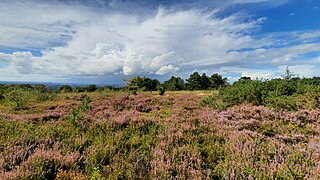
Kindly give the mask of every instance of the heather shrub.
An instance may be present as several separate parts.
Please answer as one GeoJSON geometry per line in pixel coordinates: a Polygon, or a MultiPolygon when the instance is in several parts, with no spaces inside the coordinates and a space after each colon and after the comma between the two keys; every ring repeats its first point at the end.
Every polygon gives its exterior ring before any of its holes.
{"type": "Polygon", "coordinates": [[[161,129],[160,126],[150,121],[143,121],[133,122],[122,127],[121,122],[105,122],[101,124],[98,124],[89,130],[90,135],[92,143],[87,148],[85,156],[86,172],[92,174],[94,174],[98,168],[101,175],[105,177],[114,178],[144,178],[148,179],[150,170],[151,170],[150,163],[152,156],[151,151],[158,141],[156,137],[161,129]]]}
{"type": "Polygon", "coordinates": [[[32,104],[26,114],[8,111],[0,109],[0,179],[142,179],[315,179],[319,179],[320,148],[319,109],[305,110],[300,109],[303,98],[308,96],[307,102],[313,101],[316,96],[317,90],[312,90],[310,85],[310,89],[297,91],[291,95],[279,95],[274,92],[269,94],[262,91],[264,102],[273,100],[279,97],[283,98],[294,97],[297,103],[298,111],[279,111],[263,106],[255,106],[249,103],[217,110],[200,107],[199,103],[205,106],[214,106],[223,103],[219,95],[212,94],[208,96],[204,96],[198,92],[170,92],[165,96],[160,97],[157,93],[142,93],[136,96],[129,96],[125,93],[120,93],[101,94],[97,92],[90,93],[90,97],[77,95],[67,100],[63,99],[64,95],[58,95],[57,105],[50,105],[56,101],[40,104],[32,104]],[[38,119],[38,113],[45,117],[53,113],[62,113],[59,119],[42,121],[38,119]],[[32,108],[40,110],[33,114],[32,108]]]}

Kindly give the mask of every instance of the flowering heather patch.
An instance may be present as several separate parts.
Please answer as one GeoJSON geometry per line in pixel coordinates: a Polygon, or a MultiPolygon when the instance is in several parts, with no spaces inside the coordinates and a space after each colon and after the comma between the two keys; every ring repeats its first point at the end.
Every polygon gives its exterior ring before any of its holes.
{"type": "Polygon", "coordinates": [[[245,104],[215,110],[201,105],[201,98],[206,95],[196,92],[166,92],[162,97],[156,93],[144,93],[136,95],[131,95],[124,93],[89,93],[85,96],[78,94],[67,94],[72,98],[64,99],[58,99],[48,104],[35,104],[25,113],[16,113],[5,110],[0,110],[0,179],[89,179],[93,178],[110,179],[320,179],[320,110],[277,111],[263,106],[256,106],[245,104]],[[88,95],[93,101],[80,102],[85,100],[88,95]],[[36,114],[32,109],[39,109],[36,114]],[[71,115],[74,121],[70,121],[71,115]]]}

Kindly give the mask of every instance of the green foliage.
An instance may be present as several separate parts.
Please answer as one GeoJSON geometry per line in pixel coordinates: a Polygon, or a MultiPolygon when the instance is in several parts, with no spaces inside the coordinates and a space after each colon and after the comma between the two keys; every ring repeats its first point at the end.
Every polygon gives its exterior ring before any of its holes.
{"type": "Polygon", "coordinates": [[[213,89],[217,89],[222,87],[226,85],[227,85],[227,78],[224,78],[220,75],[216,73],[217,74],[212,74],[210,78],[211,85],[210,88],[213,89]]]}
{"type": "Polygon", "coordinates": [[[74,91],[79,93],[80,92],[93,92],[97,90],[97,86],[93,84],[86,86],[79,86],[74,89],[74,91]]]}
{"type": "Polygon", "coordinates": [[[73,91],[73,88],[69,85],[62,85],[64,86],[60,86],[58,90],[59,93],[69,93],[73,91]]]}
{"type": "Polygon", "coordinates": [[[201,105],[206,106],[208,106],[213,109],[226,109],[226,104],[220,101],[218,97],[215,95],[208,95],[201,99],[201,105]]]}
{"type": "Polygon", "coordinates": [[[34,95],[35,95],[38,102],[48,101],[50,100],[52,101],[54,99],[55,95],[48,87],[42,84],[38,84],[34,86],[33,85],[32,91],[34,95]]]}
{"type": "Polygon", "coordinates": [[[31,95],[28,91],[20,89],[13,89],[7,94],[7,98],[12,104],[13,102],[14,110],[19,110],[27,108],[27,104],[30,99],[31,95]]]}
{"type": "Polygon", "coordinates": [[[4,92],[0,90],[0,102],[4,100],[5,98],[4,92]]]}
{"type": "Polygon", "coordinates": [[[169,79],[170,80],[164,81],[164,87],[167,89],[165,90],[174,91],[184,90],[186,88],[185,85],[186,87],[184,80],[182,78],[173,76],[169,79]]]}
{"type": "Polygon", "coordinates": [[[258,81],[239,81],[230,86],[227,86],[223,88],[219,91],[219,95],[222,101],[226,103],[229,107],[230,106],[247,102],[252,103],[256,105],[260,105],[262,103],[262,99],[263,97],[261,92],[262,82],[258,81]]]}
{"type": "Polygon", "coordinates": [[[201,82],[200,80],[201,88],[201,89],[206,90],[210,88],[211,84],[211,82],[208,76],[204,73],[203,73],[201,77],[201,82]]]}
{"type": "Polygon", "coordinates": [[[87,123],[85,118],[86,114],[87,111],[92,109],[92,107],[88,104],[92,101],[90,97],[86,96],[82,101],[80,105],[73,109],[69,115],[68,116],[68,120],[73,126],[78,127],[82,129],[86,129],[87,127],[86,128],[87,123]]]}
{"type": "Polygon", "coordinates": [[[129,91],[136,92],[139,90],[146,91],[155,91],[157,90],[157,86],[161,83],[157,80],[155,79],[151,79],[146,77],[143,77],[137,76],[132,78],[128,80],[126,86],[129,91]]]}
{"type": "Polygon", "coordinates": [[[296,111],[300,108],[310,109],[319,107],[320,103],[320,85],[315,85],[320,81],[315,78],[309,79],[301,79],[297,78],[285,79],[274,79],[266,81],[251,80],[247,78],[241,78],[236,82],[219,90],[219,98],[229,106],[240,104],[245,102],[254,104],[255,105],[262,105],[280,110],[296,111]]]}
{"type": "Polygon", "coordinates": [[[294,96],[268,96],[265,100],[264,105],[268,107],[274,108],[279,111],[280,110],[284,109],[290,111],[296,111],[298,110],[298,106],[296,100],[294,96]]]}
{"type": "Polygon", "coordinates": [[[90,84],[89,86],[88,84],[87,91],[88,92],[93,92],[97,90],[97,86],[94,84],[90,84]]]}
{"type": "Polygon", "coordinates": [[[190,75],[190,76],[187,80],[187,89],[190,90],[201,90],[202,88],[202,78],[199,74],[198,72],[194,72],[194,73],[190,75]]]}
{"type": "Polygon", "coordinates": [[[98,167],[95,167],[93,170],[91,177],[91,180],[100,180],[101,178],[101,176],[100,171],[98,167]]]}
{"type": "Polygon", "coordinates": [[[163,85],[159,85],[161,86],[158,86],[158,92],[160,96],[163,96],[165,92],[166,91],[164,86],[163,85]]]}

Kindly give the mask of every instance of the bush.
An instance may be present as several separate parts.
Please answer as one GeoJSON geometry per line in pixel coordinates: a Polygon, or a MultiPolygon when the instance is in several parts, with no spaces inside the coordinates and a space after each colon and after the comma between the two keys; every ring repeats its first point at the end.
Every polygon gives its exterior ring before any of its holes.
{"type": "Polygon", "coordinates": [[[209,106],[210,108],[217,109],[226,109],[226,107],[225,103],[219,102],[219,98],[218,100],[217,96],[211,95],[207,95],[209,96],[204,96],[206,97],[202,98],[201,103],[201,105],[205,106],[209,106]]]}
{"type": "Polygon", "coordinates": [[[163,96],[165,92],[165,88],[163,86],[159,86],[158,89],[159,95],[162,96],[163,96]]]}
{"type": "Polygon", "coordinates": [[[27,107],[27,103],[30,99],[30,93],[21,89],[13,89],[15,90],[11,90],[8,94],[7,97],[10,102],[13,103],[14,107],[14,110],[19,110],[23,109],[27,107]]]}
{"type": "Polygon", "coordinates": [[[38,84],[33,87],[33,92],[36,97],[36,100],[39,102],[47,101],[51,100],[51,102],[54,98],[54,93],[49,89],[48,88],[48,87],[42,84],[38,84]]]}
{"type": "Polygon", "coordinates": [[[92,109],[92,107],[88,104],[92,101],[90,97],[86,96],[82,101],[80,105],[74,109],[72,111],[68,116],[68,121],[73,125],[76,127],[83,128],[81,129],[86,129],[87,124],[85,119],[86,113],[87,111],[92,109]]]}
{"type": "Polygon", "coordinates": [[[61,93],[67,93],[72,92],[73,88],[69,85],[64,85],[60,87],[59,86],[58,92],[61,93]]]}
{"type": "Polygon", "coordinates": [[[0,93],[0,101],[4,100],[5,98],[4,94],[1,92],[0,93]]]}
{"type": "Polygon", "coordinates": [[[268,107],[274,108],[279,111],[279,110],[283,110],[282,109],[290,111],[294,111],[298,110],[298,107],[294,96],[269,96],[271,97],[267,97],[265,101],[265,105],[268,107]]]}
{"type": "Polygon", "coordinates": [[[230,106],[240,104],[244,102],[248,102],[253,104],[256,105],[261,105],[262,103],[262,99],[263,95],[261,92],[262,82],[260,81],[239,81],[230,86],[227,86],[223,88],[219,91],[219,96],[223,102],[225,102],[227,106],[230,106]]]}

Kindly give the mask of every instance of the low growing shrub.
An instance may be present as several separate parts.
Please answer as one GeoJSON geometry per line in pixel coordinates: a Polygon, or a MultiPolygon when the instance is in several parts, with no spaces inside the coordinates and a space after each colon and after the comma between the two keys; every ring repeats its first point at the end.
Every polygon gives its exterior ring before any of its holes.
{"type": "Polygon", "coordinates": [[[86,96],[82,101],[81,104],[71,111],[71,112],[68,116],[68,121],[73,125],[77,127],[84,128],[85,128],[86,125],[85,120],[86,113],[87,111],[92,109],[92,107],[88,104],[92,101],[90,97],[86,96]]]}
{"type": "Polygon", "coordinates": [[[14,108],[14,110],[20,110],[26,108],[27,106],[28,101],[30,100],[31,94],[27,91],[20,89],[15,89],[11,91],[10,91],[7,96],[8,100],[13,104],[14,108]]]}

